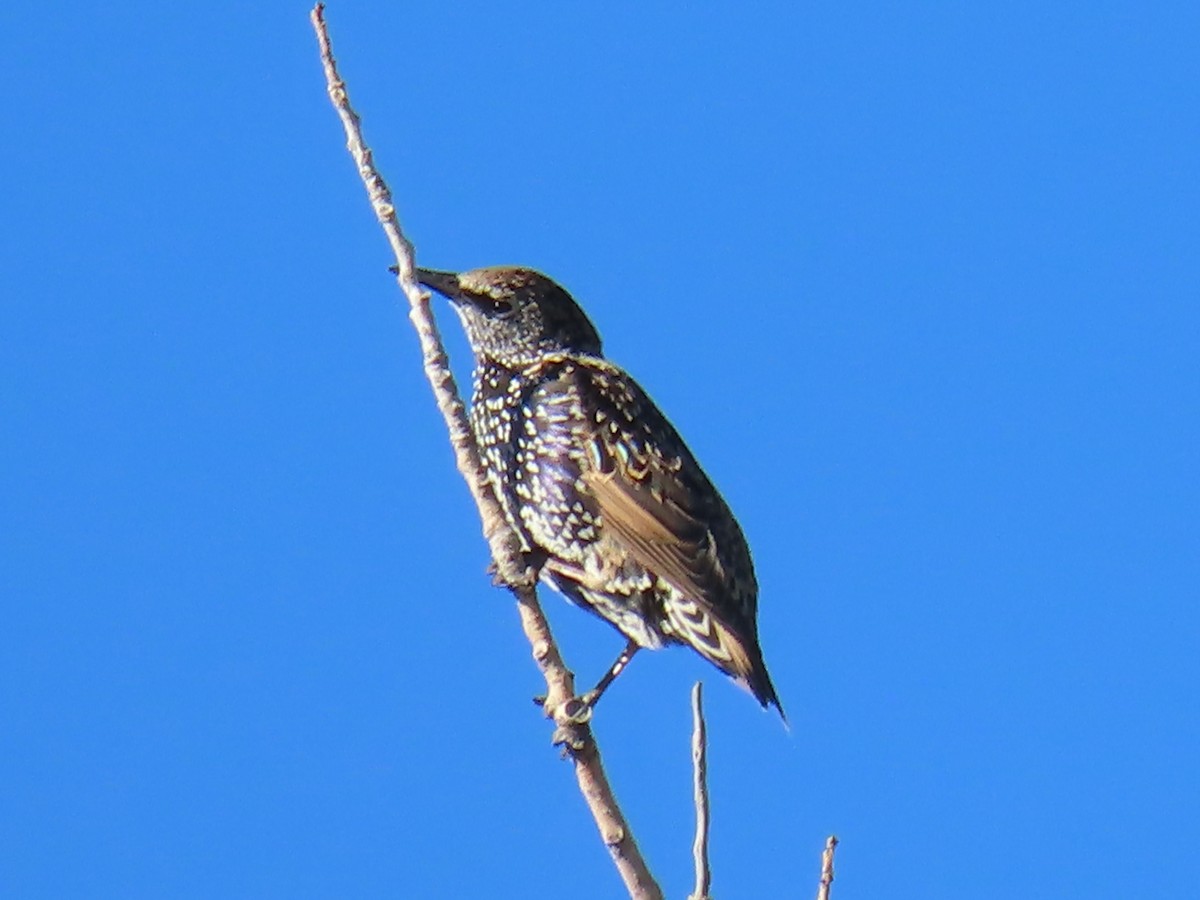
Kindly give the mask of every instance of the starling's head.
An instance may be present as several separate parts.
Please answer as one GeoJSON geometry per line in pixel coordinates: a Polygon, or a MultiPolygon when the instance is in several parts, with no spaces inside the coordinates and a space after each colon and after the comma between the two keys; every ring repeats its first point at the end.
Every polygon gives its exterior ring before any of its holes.
{"type": "Polygon", "coordinates": [[[571,296],[559,285],[541,273],[522,267],[500,266],[472,270],[459,274],[418,269],[416,274],[420,283],[442,294],[452,301],[465,327],[469,341],[477,357],[494,361],[508,368],[522,368],[554,353],[578,353],[597,356],[601,355],[601,341],[593,325],[571,296]]]}

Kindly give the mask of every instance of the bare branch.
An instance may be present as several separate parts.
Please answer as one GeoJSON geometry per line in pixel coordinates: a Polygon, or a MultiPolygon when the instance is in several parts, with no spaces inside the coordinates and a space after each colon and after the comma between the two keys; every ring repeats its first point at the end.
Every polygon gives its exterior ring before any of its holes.
{"type": "Polygon", "coordinates": [[[829,900],[834,874],[833,862],[835,849],[838,843],[838,838],[832,834],[827,840],[822,856],[822,868],[817,896],[817,900],[829,900]]]}
{"type": "Polygon", "coordinates": [[[707,782],[706,727],[702,705],[702,682],[696,681],[691,696],[693,717],[692,758],[693,763],[694,801],[696,812],[696,832],[693,847],[695,878],[695,889],[687,900],[710,900],[711,874],[708,856],[708,839],[710,816],[707,782]]]}
{"type": "Polygon", "coordinates": [[[448,430],[457,465],[475,501],[500,581],[516,595],[522,625],[547,684],[546,714],[556,721],[555,741],[566,747],[573,760],[577,781],[605,843],[631,896],[640,900],[659,900],[663,895],[645,863],[603,771],[600,755],[589,726],[568,716],[574,694],[573,677],[562,660],[536,596],[536,572],[525,563],[517,537],[507,525],[497,501],[487,487],[471,430],[429,304],[429,296],[415,281],[414,247],[401,230],[390,190],[374,166],[373,157],[362,136],[360,118],[350,105],[346,86],[339,75],[326,28],[323,4],[317,4],[309,15],[318,40],[329,96],[344,126],[348,146],[377,217],[396,256],[398,281],[410,305],[410,318],[419,336],[425,371],[448,430]]]}

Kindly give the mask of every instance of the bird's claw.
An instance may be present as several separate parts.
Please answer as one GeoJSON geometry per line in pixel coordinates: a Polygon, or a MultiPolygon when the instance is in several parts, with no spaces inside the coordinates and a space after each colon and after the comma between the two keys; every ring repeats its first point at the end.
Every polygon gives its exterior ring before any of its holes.
{"type": "Polygon", "coordinates": [[[556,719],[562,722],[577,725],[582,725],[587,723],[591,720],[593,712],[593,702],[595,698],[590,696],[593,692],[587,694],[571,698],[562,704],[556,719]]]}
{"type": "Polygon", "coordinates": [[[493,587],[506,587],[506,582],[500,575],[498,567],[494,560],[488,564],[486,572],[490,578],[491,583],[493,587]]]}
{"type": "Polygon", "coordinates": [[[586,734],[579,725],[572,723],[557,726],[552,736],[552,744],[562,748],[564,758],[582,751],[587,743],[586,734]]]}
{"type": "MultiPolygon", "coordinates": [[[[531,585],[536,583],[546,559],[545,553],[523,553],[520,561],[524,571],[519,576],[523,581],[514,582],[519,585],[526,581],[531,585]]],[[[502,576],[496,561],[492,560],[485,571],[489,575],[492,586],[497,587],[511,587],[514,583],[502,576]]]]}
{"type": "Polygon", "coordinates": [[[562,703],[556,711],[546,710],[548,695],[538,695],[531,698],[533,703],[547,712],[548,716],[565,725],[582,725],[590,721],[592,717],[596,691],[589,691],[583,695],[570,698],[562,703]]]}

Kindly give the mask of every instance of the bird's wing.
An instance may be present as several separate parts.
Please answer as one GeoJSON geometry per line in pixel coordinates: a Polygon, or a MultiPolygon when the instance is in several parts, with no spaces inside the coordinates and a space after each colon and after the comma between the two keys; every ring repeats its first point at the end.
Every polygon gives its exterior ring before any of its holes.
{"type": "MultiPolygon", "coordinates": [[[[672,425],[630,376],[601,360],[562,364],[558,375],[542,382],[529,401],[530,423],[541,444],[535,478],[542,480],[541,494],[546,497],[580,496],[580,512],[598,524],[603,537],[619,546],[631,560],[675,589],[661,611],[675,638],[690,645],[724,671],[745,683],[762,703],[779,703],[757,647],[755,616],[757,590],[749,550],[734,517],[672,425]]],[[[536,530],[547,513],[546,504],[535,505],[525,512],[526,524],[536,530]]]]}
{"type": "Polygon", "coordinates": [[[671,585],[678,592],[664,611],[676,635],[730,674],[744,681],[764,704],[775,697],[756,648],[755,625],[756,586],[745,540],[727,507],[670,424],[636,386],[625,380],[617,389],[621,394],[617,403],[596,402],[596,425],[587,449],[588,466],[582,476],[597,505],[603,530],[618,541],[642,567],[671,585]]]}
{"type": "Polygon", "coordinates": [[[684,596],[715,617],[742,626],[753,621],[756,592],[745,540],[724,503],[674,428],[638,386],[625,375],[612,381],[592,372],[595,411],[583,477],[599,509],[604,529],[625,546],[637,562],[672,585],[684,596]]]}

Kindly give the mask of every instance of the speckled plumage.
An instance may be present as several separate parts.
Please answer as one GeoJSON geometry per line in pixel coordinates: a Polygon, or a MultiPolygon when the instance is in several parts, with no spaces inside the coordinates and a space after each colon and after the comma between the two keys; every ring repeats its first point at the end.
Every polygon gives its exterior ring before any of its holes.
{"type": "Polygon", "coordinates": [[[545,558],[540,577],[576,603],[608,621],[640,647],[656,648],[675,643],[688,645],[752,692],[761,704],[781,708],[758,646],[756,620],[757,586],[747,542],[731,512],[670,422],[629,375],[603,358],[599,335],[567,291],[542,274],[518,267],[493,267],[457,274],[419,270],[420,281],[453,300],[476,356],[471,421],[492,490],[528,552],[545,558]]]}

